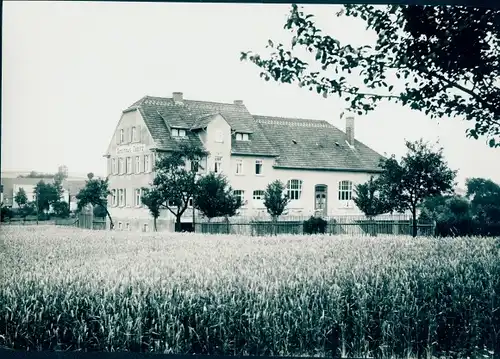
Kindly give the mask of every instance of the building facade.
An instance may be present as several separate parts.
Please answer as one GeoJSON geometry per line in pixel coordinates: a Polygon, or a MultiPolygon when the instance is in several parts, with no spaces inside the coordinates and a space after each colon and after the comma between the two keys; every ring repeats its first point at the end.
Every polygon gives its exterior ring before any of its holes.
{"type": "MultiPolygon", "coordinates": [[[[285,183],[291,200],[287,212],[287,216],[300,216],[321,215],[325,216],[362,214],[352,201],[354,185],[368,181],[370,176],[380,172],[378,165],[382,156],[354,138],[354,117],[346,116],[346,132],[341,131],[325,121],[283,118],[252,115],[240,100],[231,104],[184,100],[182,93],[173,93],[172,98],[144,97],[123,111],[106,153],[109,183],[111,192],[109,210],[118,229],[138,229],[147,230],[152,227],[152,220],[147,209],[141,203],[141,187],[148,187],[154,178],[153,165],[158,155],[174,150],[180,143],[188,142],[202,146],[210,153],[201,167],[200,174],[206,171],[220,172],[227,177],[235,193],[241,197],[244,204],[238,216],[251,217],[267,217],[263,201],[263,193],[269,183],[277,179],[285,183]]],[[[190,207],[183,216],[183,222],[193,222],[193,211],[190,207]]],[[[170,212],[164,210],[160,219],[172,219],[170,212]]],[[[173,229],[173,222],[170,227],[165,229],[173,229]]]]}

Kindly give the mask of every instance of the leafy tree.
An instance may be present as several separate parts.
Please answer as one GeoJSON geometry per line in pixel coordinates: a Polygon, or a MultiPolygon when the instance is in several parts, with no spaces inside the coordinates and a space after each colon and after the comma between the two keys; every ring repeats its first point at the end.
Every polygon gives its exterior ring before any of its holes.
{"type": "Polygon", "coordinates": [[[37,210],[43,213],[49,210],[51,205],[59,201],[60,198],[58,194],[57,189],[54,185],[50,183],[45,183],[42,179],[35,185],[35,193],[37,198],[36,202],[38,207],[37,210]]]}
{"type": "Polygon", "coordinates": [[[280,180],[275,180],[268,185],[264,194],[264,206],[266,207],[268,214],[270,214],[273,220],[275,221],[285,212],[286,208],[290,201],[289,197],[285,190],[285,185],[280,180]]]}
{"type": "Polygon", "coordinates": [[[76,196],[78,203],[78,211],[80,211],[89,204],[91,204],[94,206],[100,206],[106,209],[106,213],[110,221],[110,229],[113,229],[114,225],[110,214],[107,208],[107,199],[111,192],[109,188],[108,178],[104,179],[96,178],[95,179],[93,173],[89,173],[84,188],[82,188],[76,196]]]}
{"type": "Polygon", "coordinates": [[[293,5],[285,26],[293,34],[290,45],[275,44],[269,39],[269,47],[274,50],[267,58],[251,52],[242,52],[241,60],[249,60],[260,68],[262,77],[284,83],[296,83],[326,97],[332,94],[346,101],[348,108],[362,114],[374,110],[382,100],[392,101],[422,112],[434,118],[453,116],[465,119],[475,124],[466,133],[470,137],[486,136],[491,147],[500,146],[500,64],[500,28],[498,24],[500,9],[453,6],[345,5],[336,16],[362,19],[368,30],[372,30],[377,36],[376,44],[357,47],[349,44],[342,44],[336,39],[323,33],[315,24],[313,16],[293,5]]]}
{"type": "Polygon", "coordinates": [[[383,170],[379,178],[380,183],[382,187],[382,195],[390,200],[393,205],[395,210],[403,211],[410,210],[413,219],[412,232],[414,238],[417,234],[417,209],[427,197],[436,196],[452,192],[456,171],[451,170],[448,166],[443,157],[442,148],[435,150],[421,140],[413,142],[406,141],[406,146],[408,150],[407,154],[398,162],[394,156],[381,161],[381,166],[383,170]]]}
{"type": "Polygon", "coordinates": [[[354,189],[355,195],[353,200],[357,207],[370,219],[378,215],[390,212],[394,206],[390,201],[390,199],[384,197],[383,188],[379,179],[375,179],[372,175],[367,183],[356,185],[354,189]]]}
{"type": "Polygon", "coordinates": [[[285,212],[286,208],[290,201],[289,197],[285,190],[285,186],[284,183],[278,180],[276,180],[270,183],[269,183],[264,193],[264,205],[267,211],[271,216],[273,224],[274,235],[277,233],[277,222],[279,217],[285,212]]]}
{"type": "Polygon", "coordinates": [[[37,213],[36,207],[36,203],[34,202],[29,202],[29,201],[26,203],[20,208],[19,213],[23,219],[24,221],[28,215],[29,216],[36,214],[34,213],[37,213]]]}
{"type": "Polygon", "coordinates": [[[176,217],[176,231],[180,231],[181,225],[181,217],[188,207],[190,200],[196,192],[196,185],[197,171],[200,162],[208,153],[201,148],[191,143],[180,144],[178,149],[158,158],[155,167],[155,177],[152,185],[160,194],[164,208],[170,211],[176,217]],[[188,166],[188,163],[198,163],[198,166],[188,166]]]}
{"type": "Polygon", "coordinates": [[[153,218],[154,231],[157,232],[157,219],[160,215],[160,211],[163,206],[163,201],[160,192],[155,188],[146,188],[142,188],[143,193],[141,199],[142,203],[148,207],[149,211],[153,218]]]}
{"type": "Polygon", "coordinates": [[[475,234],[476,230],[475,223],[472,216],[470,203],[467,199],[456,195],[447,195],[443,196],[438,196],[430,197],[424,200],[421,206],[420,220],[431,220],[436,222],[436,234],[440,236],[465,236],[475,234]]]}
{"type": "Polygon", "coordinates": [[[63,201],[57,201],[51,206],[53,206],[53,210],[55,214],[58,218],[68,218],[70,214],[70,210],[69,205],[67,202],[63,201]]]}
{"type": "Polygon", "coordinates": [[[93,213],[94,217],[101,218],[105,218],[107,215],[106,210],[107,209],[101,206],[95,206],[93,210],[93,213]]]}
{"type": "Polygon", "coordinates": [[[220,174],[211,172],[206,175],[201,177],[197,182],[197,189],[194,200],[195,208],[199,210],[209,221],[213,218],[220,217],[224,217],[227,219],[237,214],[237,210],[241,207],[242,203],[239,197],[234,195],[233,191],[226,178],[220,174]]]}
{"type": "Polygon", "coordinates": [[[3,222],[7,219],[11,220],[13,216],[13,212],[12,211],[9,207],[5,206],[3,202],[1,204],[1,212],[0,221],[3,222]]]}
{"type": "Polygon", "coordinates": [[[64,181],[67,177],[65,173],[60,171],[58,171],[54,176],[54,186],[56,190],[58,197],[59,201],[62,198],[64,189],[63,188],[63,183],[64,181]]]}
{"type": "Polygon", "coordinates": [[[45,179],[49,179],[53,178],[53,175],[49,173],[44,173],[33,171],[32,171],[27,175],[20,175],[16,177],[19,178],[36,178],[45,179]]]}
{"type": "Polygon", "coordinates": [[[475,219],[483,230],[483,235],[496,234],[500,235],[500,186],[496,183],[488,179],[478,178],[471,178],[466,180],[467,192],[465,196],[471,200],[471,209],[475,219]]]}
{"type": "Polygon", "coordinates": [[[28,199],[25,190],[21,187],[16,194],[14,198],[14,200],[21,209],[28,201],[28,199]]]}

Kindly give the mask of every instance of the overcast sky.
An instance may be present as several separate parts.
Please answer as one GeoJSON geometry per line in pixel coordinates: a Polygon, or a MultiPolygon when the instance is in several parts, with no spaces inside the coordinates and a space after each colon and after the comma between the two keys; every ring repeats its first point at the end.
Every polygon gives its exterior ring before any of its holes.
{"type": "MultiPolygon", "coordinates": [[[[263,51],[268,39],[287,39],[289,35],[283,28],[290,5],[223,4],[102,3],[82,2],[17,2],[4,2],[3,20],[2,115],[2,170],[32,170],[54,172],[61,163],[67,165],[70,172],[105,174],[106,166],[103,157],[123,109],[145,95],[171,97],[172,92],[181,91],[186,99],[228,102],[241,98],[252,114],[308,118],[328,121],[344,131],[345,125],[339,117],[343,104],[334,98],[325,98],[295,85],[282,85],[261,80],[257,66],[239,60],[241,50],[263,51]]],[[[484,140],[469,140],[464,135],[468,124],[458,119],[432,120],[421,113],[392,104],[385,104],[369,115],[356,117],[355,136],[381,154],[405,154],[404,139],[415,140],[422,138],[431,141],[439,140],[450,166],[459,171],[458,180],[462,183],[466,177],[486,177],[500,183],[500,149],[490,149],[484,140]]],[[[356,21],[339,20],[334,15],[339,6],[306,6],[306,11],[318,15],[317,22],[330,34],[354,44],[362,44],[374,38],[356,21]]]]}

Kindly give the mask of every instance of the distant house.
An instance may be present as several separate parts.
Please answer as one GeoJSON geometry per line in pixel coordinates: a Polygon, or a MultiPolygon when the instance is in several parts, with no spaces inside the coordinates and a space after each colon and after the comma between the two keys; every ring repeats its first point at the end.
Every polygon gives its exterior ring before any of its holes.
{"type": "MultiPolygon", "coordinates": [[[[378,163],[382,156],[372,149],[355,139],[354,117],[346,116],[346,132],[342,131],[324,121],[251,115],[241,100],[230,103],[220,103],[186,100],[180,92],[174,92],[172,98],[162,98],[146,96],[124,110],[106,152],[109,183],[112,194],[109,200],[111,216],[119,224],[117,228],[129,226],[152,228],[148,211],[141,203],[141,187],[147,187],[153,179],[152,167],[158,153],[168,153],[184,142],[191,142],[204,147],[209,153],[202,166],[207,171],[219,172],[227,176],[236,194],[246,203],[240,211],[241,216],[266,216],[266,211],[263,202],[263,192],[269,183],[277,179],[283,181],[292,200],[289,206],[288,215],[293,216],[362,214],[353,202],[353,188],[356,184],[366,182],[371,175],[379,173],[378,163]]],[[[192,221],[192,210],[188,210],[183,219],[184,223],[192,221]]],[[[162,218],[173,218],[166,210],[162,218]]]]}
{"type": "MultiPolygon", "coordinates": [[[[4,177],[4,173],[2,172],[1,184],[3,185],[3,192],[2,201],[4,205],[13,208],[17,208],[18,206],[14,199],[16,194],[20,188],[23,188],[27,195],[28,201],[35,201],[36,199],[34,188],[40,180],[49,183],[53,182],[53,179],[43,178],[18,178],[14,176],[4,177]]],[[[72,177],[70,177],[63,182],[63,196],[62,200],[68,202],[68,197],[71,196],[70,206],[70,210],[75,210],[77,207],[76,195],[85,185],[85,180],[72,177]]]]}

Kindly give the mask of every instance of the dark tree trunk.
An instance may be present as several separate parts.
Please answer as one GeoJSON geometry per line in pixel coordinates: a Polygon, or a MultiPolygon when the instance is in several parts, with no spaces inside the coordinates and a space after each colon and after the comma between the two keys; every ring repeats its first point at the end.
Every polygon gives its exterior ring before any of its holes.
{"type": "Polygon", "coordinates": [[[417,225],[416,210],[416,206],[413,206],[412,209],[412,235],[414,238],[417,237],[418,229],[417,225]]]}
{"type": "Polygon", "coordinates": [[[114,224],[111,217],[109,212],[107,208],[108,207],[102,207],[105,208],[106,212],[107,215],[110,221],[110,230],[113,230],[114,226],[114,224]]]}
{"type": "Polygon", "coordinates": [[[157,217],[155,217],[153,218],[154,232],[157,232],[157,217]]]}
{"type": "Polygon", "coordinates": [[[176,215],[175,231],[176,232],[181,232],[181,216],[183,215],[178,215],[177,217],[176,215]]]}

